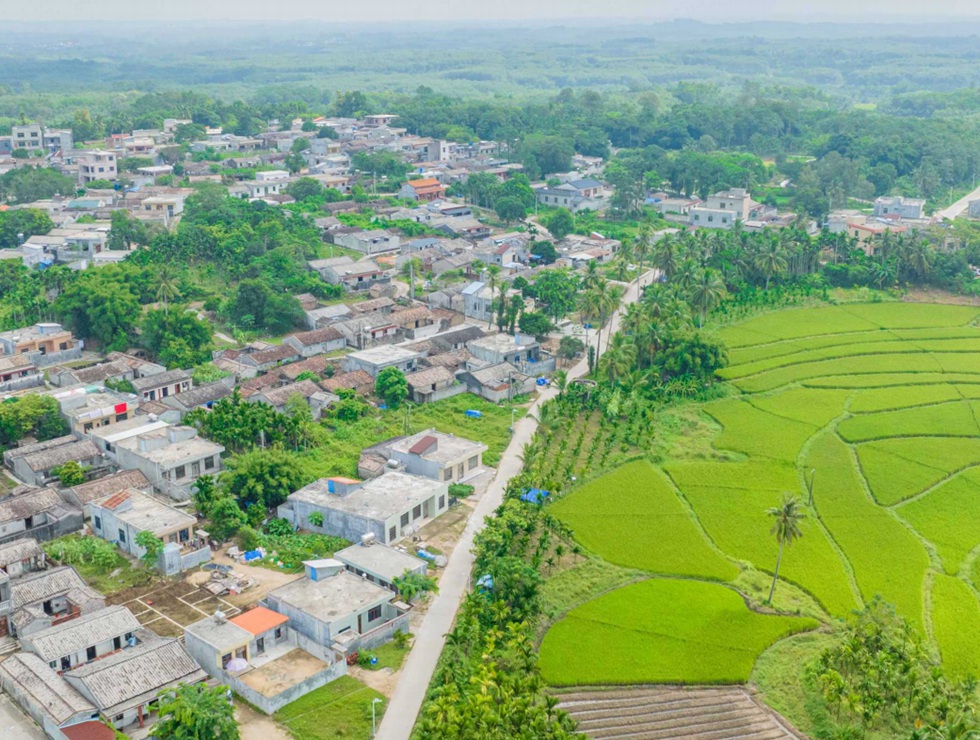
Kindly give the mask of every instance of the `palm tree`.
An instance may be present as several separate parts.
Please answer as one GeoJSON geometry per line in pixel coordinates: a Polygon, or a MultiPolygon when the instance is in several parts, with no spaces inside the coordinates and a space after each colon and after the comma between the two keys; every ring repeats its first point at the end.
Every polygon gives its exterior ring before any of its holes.
{"type": "Polygon", "coordinates": [[[703,322],[708,312],[718,306],[727,293],[724,282],[716,270],[708,268],[701,271],[691,286],[690,293],[691,305],[699,311],[699,328],[703,328],[703,322]]]}
{"type": "Polygon", "coordinates": [[[158,274],[158,283],[156,292],[156,296],[158,300],[162,301],[165,311],[165,315],[169,315],[168,302],[180,296],[178,282],[172,270],[169,266],[161,268],[158,274]]]}
{"type": "Polygon", "coordinates": [[[669,233],[657,242],[653,250],[653,259],[655,264],[660,270],[664,277],[671,278],[676,271],[678,263],[678,251],[673,237],[669,233]]]}
{"type": "Polygon", "coordinates": [[[781,506],[769,508],[766,513],[774,520],[770,532],[776,539],[779,544],[779,548],[774,575],[767,603],[772,603],[775,588],[779,573],[784,546],[802,537],[802,531],[799,524],[805,517],[805,512],[801,509],[796,497],[785,493],[781,506]]]}
{"type": "Polygon", "coordinates": [[[610,285],[607,281],[602,281],[596,288],[598,295],[597,301],[599,326],[596,349],[596,366],[598,367],[601,348],[601,337],[603,325],[606,323],[620,306],[624,293],[623,287],[619,285],[610,285]]]}
{"type": "Polygon", "coordinates": [[[651,253],[652,239],[649,226],[644,223],[640,228],[639,232],[633,247],[633,252],[639,268],[639,274],[642,278],[644,266],[651,253]]]}
{"type": "Polygon", "coordinates": [[[786,260],[784,251],[778,242],[770,242],[761,248],[754,258],[754,265],[765,277],[765,290],[769,289],[770,281],[773,276],[782,272],[786,269],[786,260]]]}
{"type": "Polygon", "coordinates": [[[563,370],[557,370],[552,374],[552,379],[558,392],[558,397],[563,397],[568,385],[568,381],[567,372],[563,370]]]}
{"type": "Polygon", "coordinates": [[[490,303],[491,309],[491,318],[489,322],[492,328],[493,319],[493,309],[495,305],[494,299],[495,297],[495,290],[497,286],[497,281],[502,269],[499,265],[491,264],[485,269],[488,275],[487,282],[491,291],[491,299],[490,303]]]}

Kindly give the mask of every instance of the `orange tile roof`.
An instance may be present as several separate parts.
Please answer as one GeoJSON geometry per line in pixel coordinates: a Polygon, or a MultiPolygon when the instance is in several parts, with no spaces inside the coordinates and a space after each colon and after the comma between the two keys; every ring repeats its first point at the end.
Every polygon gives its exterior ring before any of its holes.
{"type": "Polygon", "coordinates": [[[333,476],[328,479],[331,480],[342,483],[349,484],[353,484],[360,483],[360,480],[347,477],[339,476],[333,476]]]}
{"type": "Polygon", "coordinates": [[[261,606],[259,606],[230,619],[231,622],[255,635],[262,634],[288,621],[288,617],[261,606]]]}
{"type": "Polygon", "coordinates": [[[71,740],[113,740],[116,736],[113,730],[100,721],[90,720],[66,727],[61,728],[61,733],[71,740]]]}
{"type": "Polygon", "coordinates": [[[409,181],[406,183],[416,189],[423,188],[428,188],[442,186],[438,179],[434,178],[424,178],[409,181]]]}
{"type": "Polygon", "coordinates": [[[111,496],[99,503],[101,507],[111,510],[115,510],[120,505],[131,498],[131,490],[125,490],[111,496]]]}

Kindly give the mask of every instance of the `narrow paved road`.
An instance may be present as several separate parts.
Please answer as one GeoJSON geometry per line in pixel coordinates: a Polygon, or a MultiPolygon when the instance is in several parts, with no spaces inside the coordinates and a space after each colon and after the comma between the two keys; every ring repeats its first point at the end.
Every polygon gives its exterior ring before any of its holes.
{"type": "MultiPolygon", "coordinates": [[[[502,456],[495,477],[478,503],[439,581],[439,590],[425,616],[376,736],[382,740],[408,740],[417,718],[438,660],[462,599],[469,586],[469,579],[474,560],[472,549],[475,535],[484,527],[484,521],[502,502],[507,482],[520,472],[523,464],[520,455],[524,445],[530,441],[537,427],[536,412],[539,406],[556,395],[556,391],[550,387],[541,393],[524,418],[517,422],[511,441],[502,456]]],[[[655,271],[649,271],[627,287],[621,309],[614,314],[602,336],[602,351],[606,346],[610,337],[618,329],[621,313],[627,305],[638,300],[640,284],[648,285],[655,271]]],[[[586,358],[568,371],[569,380],[580,377],[589,370],[586,358]]],[[[589,344],[596,344],[594,335],[589,344]]]]}
{"type": "Polygon", "coordinates": [[[962,214],[968,207],[970,201],[980,199],[980,188],[978,188],[957,201],[950,206],[942,210],[936,212],[935,217],[942,219],[954,219],[962,214]]]}

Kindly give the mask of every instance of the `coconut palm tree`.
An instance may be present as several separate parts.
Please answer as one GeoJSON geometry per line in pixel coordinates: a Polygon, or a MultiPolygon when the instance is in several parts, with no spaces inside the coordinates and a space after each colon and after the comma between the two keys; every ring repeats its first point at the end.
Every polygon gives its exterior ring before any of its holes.
{"type": "Polygon", "coordinates": [[[169,265],[161,268],[158,274],[158,283],[156,293],[156,298],[164,304],[165,315],[169,315],[168,303],[180,295],[177,278],[169,265]]]}
{"type": "Polygon", "coordinates": [[[768,599],[768,604],[772,602],[779,573],[784,546],[790,545],[803,534],[799,524],[805,517],[805,512],[801,509],[796,497],[789,494],[785,494],[781,505],[767,510],[767,514],[774,519],[769,533],[774,536],[779,544],[779,548],[774,575],[768,599]]]}
{"type": "Polygon", "coordinates": [[[785,253],[778,242],[772,241],[763,246],[755,256],[754,261],[754,265],[765,277],[765,289],[768,290],[770,283],[772,277],[785,271],[787,265],[785,253]]]}
{"type": "Polygon", "coordinates": [[[692,305],[699,313],[699,328],[703,328],[703,322],[707,313],[719,305],[727,293],[724,283],[717,271],[710,268],[706,268],[700,272],[692,284],[690,290],[690,301],[692,305]]]}
{"type": "Polygon", "coordinates": [[[652,236],[650,232],[650,228],[647,224],[643,224],[640,228],[639,232],[633,247],[633,253],[638,265],[640,277],[642,276],[645,264],[651,253],[652,243],[652,236]]]}
{"type": "Polygon", "coordinates": [[[652,251],[653,259],[655,266],[660,270],[664,277],[668,279],[672,278],[677,269],[679,261],[679,256],[676,241],[672,235],[666,234],[657,242],[652,251]]]}

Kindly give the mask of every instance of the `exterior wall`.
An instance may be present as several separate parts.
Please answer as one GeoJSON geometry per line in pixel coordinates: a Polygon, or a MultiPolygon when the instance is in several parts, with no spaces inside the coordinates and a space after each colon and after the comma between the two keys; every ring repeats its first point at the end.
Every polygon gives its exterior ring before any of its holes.
{"type": "Polygon", "coordinates": [[[345,660],[338,660],[325,669],[288,688],[282,692],[271,697],[261,694],[233,675],[221,670],[216,671],[215,676],[224,684],[229,686],[232,690],[251,704],[267,714],[271,715],[286,705],[314,690],[323,686],[347,674],[347,666],[345,660]]]}
{"type": "MultiPolygon", "coordinates": [[[[60,656],[56,661],[56,665],[50,666],[53,670],[60,672],[68,669],[60,660],[67,659],[69,663],[68,667],[73,668],[91,662],[88,658],[86,648],[66,656],[60,656]]],[[[110,639],[94,645],[96,652],[96,659],[103,657],[117,650],[112,639],[110,639]]],[[[32,642],[30,636],[22,637],[22,648],[29,652],[34,652],[32,642]]],[[[126,645],[125,635],[118,635],[121,644],[119,649],[126,645]]]]}
{"type": "Polygon", "coordinates": [[[44,374],[37,372],[20,377],[12,378],[8,381],[0,382],[0,392],[10,392],[27,389],[44,385],[44,374]]]}
{"type": "MultiPolygon", "coordinates": [[[[0,677],[0,688],[18,704],[24,711],[30,717],[41,726],[50,738],[64,738],[58,727],[27,694],[23,693],[16,684],[8,680],[4,677],[0,677]]],[[[64,724],[72,724],[91,719],[89,714],[80,714],[68,719],[64,724]]]]}
{"type": "Polygon", "coordinates": [[[433,391],[420,392],[418,391],[412,391],[413,401],[417,403],[423,403],[439,401],[463,393],[468,392],[468,388],[464,383],[453,384],[433,391]]]}
{"type": "Polygon", "coordinates": [[[316,506],[300,501],[288,501],[278,508],[277,515],[288,519],[294,526],[358,542],[362,535],[369,532],[374,533],[379,541],[385,542],[386,522],[328,508],[316,506]],[[320,528],[311,525],[308,517],[311,512],[320,512],[323,516],[323,524],[320,528]]]}
{"type": "Polygon", "coordinates": [[[361,650],[368,650],[390,641],[393,637],[395,633],[399,631],[408,634],[410,631],[410,622],[409,613],[406,612],[398,616],[365,634],[358,640],[354,649],[361,650]]]}
{"type": "Polygon", "coordinates": [[[10,523],[5,527],[0,525],[0,545],[27,535],[40,542],[56,539],[61,536],[79,531],[84,524],[82,511],[73,507],[66,515],[58,519],[46,517],[45,521],[29,529],[24,528],[22,519],[15,523],[10,523]]]}

